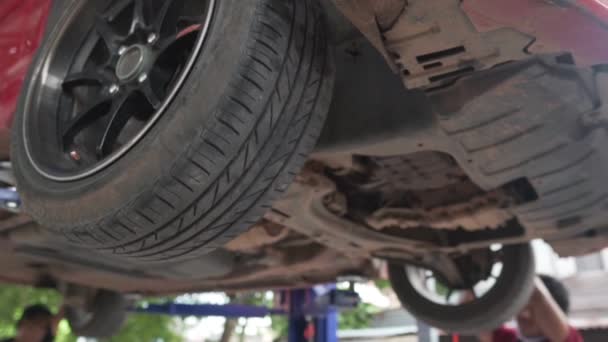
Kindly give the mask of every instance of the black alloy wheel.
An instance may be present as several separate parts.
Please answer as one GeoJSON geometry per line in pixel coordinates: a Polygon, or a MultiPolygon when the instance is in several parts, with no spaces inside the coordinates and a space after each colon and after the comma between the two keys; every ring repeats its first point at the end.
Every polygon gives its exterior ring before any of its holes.
{"type": "Polygon", "coordinates": [[[33,88],[27,102],[23,127],[28,157],[42,175],[56,181],[71,181],[86,177],[103,169],[119,158],[135,145],[158,120],[181,87],[204,43],[213,15],[215,0],[198,1],[188,0],[154,1],[140,0],[120,0],[106,7],[87,1],[80,2],[83,7],[64,29],[65,34],[52,43],[54,54],[49,56],[38,83],[33,88]]]}

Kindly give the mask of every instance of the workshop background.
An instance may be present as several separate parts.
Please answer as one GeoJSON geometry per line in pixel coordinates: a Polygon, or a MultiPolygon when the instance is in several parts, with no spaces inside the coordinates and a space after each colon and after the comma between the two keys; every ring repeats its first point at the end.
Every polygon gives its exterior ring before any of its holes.
{"type": "MultiPolygon", "coordinates": [[[[132,313],[120,334],[108,340],[112,342],[133,341],[168,342],[189,341],[246,342],[287,341],[289,332],[289,318],[281,315],[261,318],[183,317],[167,315],[132,313]]],[[[572,308],[570,318],[573,325],[582,331],[586,341],[605,341],[608,334],[608,294],[605,290],[608,286],[608,250],[579,258],[559,258],[545,242],[534,241],[538,272],[555,276],[563,280],[571,292],[572,308]]],[[[395,295],[390,288],[388,281],[375,281],[343,282],[336,285],[338,289],[354,289],[361,299],[356,307],[338,313],[338,330],[335,336],[342,341],[397,341],[410,342],[419,341],[418,334],[419,326],[415,319],[402,309],[395,295]]],[[[11,336],[22,309],[31,304],[42,303],[57,311],[61,303],[61,297],[56,291],[14,286],[1,286],[0,294],[0,337],[11,336]]],[[[191,305],[210,304],[221,306],[232,304],[272,308],[276,306],[279,294],[268,291],[227,295],[223,293],[209,293],[181,295],[174,298],[162,298],[144,299],[139,302],[140,306],[168,303],[191,305]]],[[[60,325],[56,342],[87,342],[96,340],[79,338],[71,334],[68,323],[64,321],[60,325]]],[[[451,336],[440,336],[441,332],[435,332],[438,340],[453,341],[451,336]]],[[[460,337],[458,341],[467,341],[467,337],[460,337]]]]}

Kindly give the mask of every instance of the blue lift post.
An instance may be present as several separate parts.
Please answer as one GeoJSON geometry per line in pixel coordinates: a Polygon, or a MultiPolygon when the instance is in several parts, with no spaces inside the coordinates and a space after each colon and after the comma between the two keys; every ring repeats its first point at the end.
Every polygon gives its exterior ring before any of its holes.
{"type": "Polygon", "coordinates": [[[337,337],[338,327],[338,312],[336,308],[329,307],[327,311],[324,316],[316,316],[314,319],[315,335],[315,342],[333,342],[338,341],[338,335],[337,337]]]}
{"type": "Polygon", "coordinates": [[[137,312],[155,314],[161,314],[184,317],[193,316],[201,317],[210,316],[216,316],[230,318],[261,318],[276,315],[287,315],[289,319],[289,327],[288,338],[289,342],[337,342],[338,320],[339,309],[355,308],[359,302],[359,296],[354,291],[338,291],[332,285],[313,289],[288,290],[281,293],[281,309],[244,305],[193,305],[172,303],[159,305],[153,304],[133,310],[137,312]]]}
{"type": "Polygon", "coordinates": [[[309,301],[309,299],[312,295],[312,291],[307,289],[301,289],[299,290],[291,290],[282,293],[282,303],[280,303],[288,307],[289,318],[288,323],[288,342],[308,342],[307,330],[309,323],[306,316],[303,313],[303,308],[305,308],[309,301]],[[283,301],[288,301],[285,304],[283,301]]]}
{"type": "Polygon", "coordinates": [[[338,341],[337,330],[338,332],[338,308],[353,308],[358,304],[359,300],[358,295],[351,291],[337,291],[334,286],[324,286],[311,289],[294,290],[286,292],[283,296],[288,298],[289,316],[289,331],[288,342],[307,342],[313,340],[316,342],[334,342],[338,341]]]}

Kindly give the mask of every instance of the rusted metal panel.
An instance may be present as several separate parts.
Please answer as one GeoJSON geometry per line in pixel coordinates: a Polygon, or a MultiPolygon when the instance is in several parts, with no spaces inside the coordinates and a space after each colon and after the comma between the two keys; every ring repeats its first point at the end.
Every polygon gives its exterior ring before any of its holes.
{"type": "Polygon", "coordinates": [[[276,244],[283,240],[288,236],[289,232],[285,227],[268,221],[263,219],[250,229],[225,245],[225,248],[231,251],[249,251],[259,249],[276,244]]]}
{"type": "Polygon", "coordinates": [[[514,216],[504,207],[513,206],[513,198],[498,190],[476,196],[465,202],[434,208],[381,208],[365,220],[370,227],[379,230],[390,228],[399,228],[403,229],[423,227],[453,230],[464,229],[470,231],[489,229],[499,229],[514,216]]]}

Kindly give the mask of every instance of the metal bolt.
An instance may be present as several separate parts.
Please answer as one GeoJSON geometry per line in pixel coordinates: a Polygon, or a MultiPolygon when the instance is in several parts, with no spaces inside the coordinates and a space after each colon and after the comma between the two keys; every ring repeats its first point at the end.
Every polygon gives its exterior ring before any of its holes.
{"type": "Polygon", "coordinates": [[[109,90],[108,90],[110,94],[116,94],[119,90],[119,86],[115,84],[112,84],[109,88],[109,90]]]}
{"type": "Polygon", "coordinates": [[[154,33],[150,33],[147,38],[147,42],[150,44],[154,43],[157,39],[158,38],[156,34],[154,33]]]}
{"type": "Polygon", "coordinates": [[[81,158],[80,154],[76,151],[74,150],[69,153],[69,154],[72,159],[76,161],[79,161],[81,158]]]}
{"type": "Polygon", "coordinates": [[[126,52],[127,48],[128,47],[122,46],[121,46],[118,51],[119,56],[120,55],[122,55],[126,52]]]}
{"type": "Polygon", "coordinates": [[[138,78],[139,83],[143,83],[144,82],[148,79],[148,75],[146,73],[142,73],[138,78]]]}

